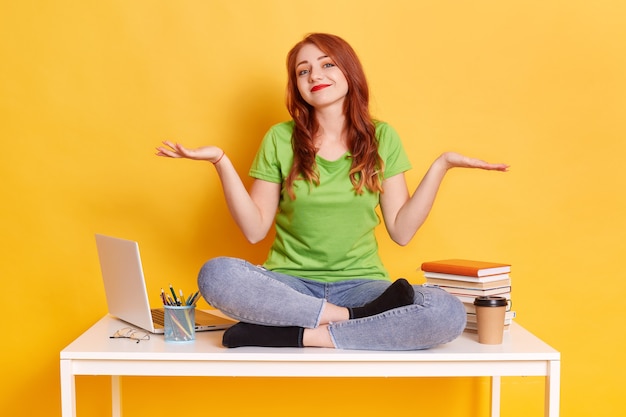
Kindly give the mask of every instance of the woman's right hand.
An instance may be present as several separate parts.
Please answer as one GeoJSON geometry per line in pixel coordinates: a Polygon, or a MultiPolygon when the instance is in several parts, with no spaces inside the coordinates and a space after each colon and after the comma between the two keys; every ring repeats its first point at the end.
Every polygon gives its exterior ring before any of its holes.
{"type": "Polygon", "coordinates": [[[206,146],[193,149],[187,148],[180,144],[167,141],[163,141],[164,146],[156,147],[157,153],[155,155],[172,158],[185,158],[195,160],[205,160],[214,163],[220,159],[223,154],[223,150],[215,146],[206,146]]]}

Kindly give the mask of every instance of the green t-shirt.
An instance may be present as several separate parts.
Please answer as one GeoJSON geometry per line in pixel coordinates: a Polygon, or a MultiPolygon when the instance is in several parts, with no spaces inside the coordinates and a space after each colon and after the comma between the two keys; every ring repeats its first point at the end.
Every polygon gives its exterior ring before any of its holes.
{"type": "MultiPolygon", "coordinates": [[[[294,182],[295,201],[291,199],[284,188],[284,182],[290,171],[293,161],[293,153],[291,141],[294,123],[290,121],[275,125],[266,133],[249,173],[251,177],[283,185],[276,220],[276,235],[264,267],[277,272],[324,282],[333,282],[355,278],[378,279],[390,279],[379,257],[375,229],[381,222],[375,210],[379,203],[379,193],[372,193],[366,189],[359,195],[355,191],[349,177],[351,162],[348,153],[335,161],[329,161],[317,156],[316,160],[320,181],[319,187],[301,179],[294,182]]],[[[379,153],[385,164],[384,178],[388,178],[408,170],[411,166],[398,135],[392,127],[383,122],[376,122],[376,135],[379,142],[379,153]]]]}

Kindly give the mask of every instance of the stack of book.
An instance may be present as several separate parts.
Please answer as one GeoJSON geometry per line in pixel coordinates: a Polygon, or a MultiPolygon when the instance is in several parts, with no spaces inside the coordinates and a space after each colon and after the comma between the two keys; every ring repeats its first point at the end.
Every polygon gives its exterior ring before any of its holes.
{"type": "Polygon", "coordinates": [[[476,332],[476,312],[473,302],[477,296],[499,296],[504,297],[509,301],[505,318],[505,329],[509,328],[512,321],[516,314],[511,309],[511,292],[512,288],[510,274],[512,266],[508,264],[462,259],[449,259],[445,260],[425,262],[420,266],[428,285],[435,285],[456,296],[464,305],[467,313],[467,321],[466,330],[476,332]]]}

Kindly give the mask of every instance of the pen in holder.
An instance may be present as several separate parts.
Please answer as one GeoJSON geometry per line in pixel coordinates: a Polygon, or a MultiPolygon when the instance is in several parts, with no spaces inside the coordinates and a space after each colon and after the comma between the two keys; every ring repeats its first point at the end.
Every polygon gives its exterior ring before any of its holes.
{"type": "Polygon", "coordinates": [[[197,291],[187,298],[184,297],[182,290],[178,293],[181,297],[177,296],[171,284],[169,288],[171,296],[167,295],[163,289],[161,289],[161,297],[164,307],[164,334],[166,342],[187,342],[195,340],[195,306],[201,294],[197,291]]]}
{"type": "Polygon", "coordinates": [[[189,342],[195,340],[195,305],[186,305],[176,306],[164,305],[164,334],[165,342],[189,342]]]}

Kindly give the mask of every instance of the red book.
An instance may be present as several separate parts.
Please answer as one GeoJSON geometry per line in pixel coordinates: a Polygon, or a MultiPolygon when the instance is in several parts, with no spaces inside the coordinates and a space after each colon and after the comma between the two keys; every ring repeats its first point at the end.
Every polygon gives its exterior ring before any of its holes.
{"type": "Polygon", "coordinates": [[[509,273],[512,265],[508,264],[460,259],[449,259],[447,260],[424,262],[421,266],[422,271],[466,276],[473,277],[480,277],[505,273],[509,273]]]}

